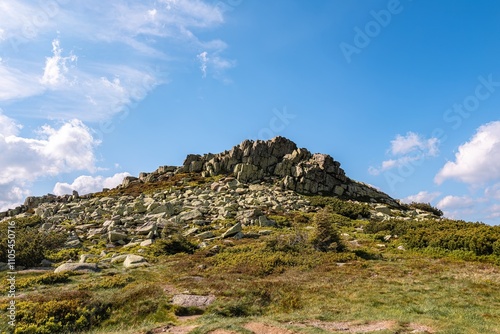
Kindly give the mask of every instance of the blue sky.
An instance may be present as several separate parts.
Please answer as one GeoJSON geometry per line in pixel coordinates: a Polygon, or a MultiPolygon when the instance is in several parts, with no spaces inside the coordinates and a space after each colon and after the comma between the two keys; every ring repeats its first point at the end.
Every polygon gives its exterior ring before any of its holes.
{"type": "Polygon", "coordinates": [[[441,208],[449,217],[500,224],[500,27],[500,3],[493,1],[470,1],[392,0],[388,1],[300,0],[230,0],[82,1],[55,0],[40,2],[21,0],[0,0],[0,210],[17,205],[28,195],[63,194],[75,189],[83,193],[117,185],[125,175],[154,170],[160,165],[180,165],[187,154],[225,151],[245,139],[267,139],[279,135],[290,138],[300,147],[334,156],[350,177],[373,185],[396,198],[431,203],[441,208]]]}

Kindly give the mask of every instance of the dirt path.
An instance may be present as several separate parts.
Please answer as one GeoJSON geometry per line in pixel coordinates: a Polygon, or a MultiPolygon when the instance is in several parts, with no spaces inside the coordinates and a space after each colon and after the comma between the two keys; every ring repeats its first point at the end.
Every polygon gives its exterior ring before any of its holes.
{"type": "MultiPolygon", "coordinates": [[[[332,333],[365,333],[386,330],[398,330],[399,333],[414,333],[431,334],[435,332],[431,327],[413,323],[408,324],[402,330],[396,321],[375,321],[362,323],[354,322],[335,322],[313,321],[296,323],[289,323],[289,325],[306,328],[316,327],[332,333]]],[[[251,331],[255,334],[296,334],[296,332],[275,326],[259,322],[251,322],[242,326],[246,329],[251,331]]],[[[156,328],[149,332],[152,334],[164,333],[179,334],[187,334],[199,326],[196,325],[182,325],[178,326],[169,326],[156,328]]],[[[208,334],[238,334],[237,332],[221,329],[215,329],[208,334]]]]}

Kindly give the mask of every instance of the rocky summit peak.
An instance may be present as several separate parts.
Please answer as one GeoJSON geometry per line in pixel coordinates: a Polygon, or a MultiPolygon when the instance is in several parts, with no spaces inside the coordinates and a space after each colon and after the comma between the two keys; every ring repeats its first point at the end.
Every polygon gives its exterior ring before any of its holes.
{"type": "MultiPolygon", "coordinates": [[[[285,189],[292,190],[302,194],[313,195],[332,195],[344,198],[368,202],[374,202],[385,203],[395,207],[399,206],[398,202],[386,194],[368,185],[349,179],[342,168],[340,163],[334,160],[330,155],[317,153],[313,154],[305,148],[298,148],[294,142],[286,138],[279,136],[266,141],[260,140],[245,140],[230,150],[215,154],[210,153],[202,155],[194,154],[189,154],[180,168],[164,166],[151,174],[143,173],[136,182],[150,181],[157,181],[168,170],[178,173],[200,173],[204,178],[223,174],[232,175],[241,183],[255,183],[265,181],[276,181],[285,189]]],[[[129,184],[128,179],[123,186],[129,184]]]]}

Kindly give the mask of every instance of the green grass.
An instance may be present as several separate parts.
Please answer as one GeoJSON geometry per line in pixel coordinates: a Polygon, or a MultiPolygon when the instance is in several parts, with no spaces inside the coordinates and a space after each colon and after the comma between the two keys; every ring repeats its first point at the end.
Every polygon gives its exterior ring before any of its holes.
{"type": "MultiPolygon", "coordinates": [[[[270,229],[272,234],[258,239],[218,240],[205,249],[193,249],[186,239],[181,242],[190,252],[173,252],[168,240],[158,245],[160,251],[146,254],[154,266],[126,271],[117,265],[100,273],[75,275],[38,273],[18,276],[18,293],[25,295],[18,299],[20,327],[26,329],[34,324],[46,331],[67,329],[76,333],[145,333],[150,329],[168,324],[181,324],[180,315],[203,313],[201,317],[190,322],[199,325],[192,333],[207,333],[216,329],[225,329],[240,333],[250,333],[244,326],[249,322],[269,323],[301,333],[328,333],[324,329],[298,324],[341,322],[368,323],[378,321],[393,321],[395,328],[377,333],[408,333],[410,324],[430,326],[437,333],[500,333],[500,270],[497,253],[483,255],[464,250],[426,247],[414,247],[404,251],[398,249],[411,235],[411,230],[424,229],[431,241],[436,239],[432,228],[448,229],[451,223],[433,224],[422,222],[396,226],[393,221],[386,225],[348,218],[326,211],[321,215],[293,213],[273,216],[280,226],[270,229]],[[331,220],[332,225],[339,233],[344,250],[318,249],[313,242],[319,218],[331,220]],[[212,294],[217,297],[216,302],[205,310],[182,308],[170,304],[174,291],[205,295],[212,294]],[[395,234],[397,229],[405,233],[384,241],[384,235],[395,234]],[[220,250],[215,252],[210,249],[216,243],[220,250]],[[359,230],[363,225],[369,234],[359,230]]],[[[498,229],[477,225],[466,225],[462,238],[468,238],[475,231],[494,236],[498,229]]],[[[0,296],[0,316],[4,318],[8,299],[0,296]]],[[[0,284],[0,290],[6,291],[7,283],[4,279],[0,284]]],[[[62,258],[76,254],[63,252],[56,255],[62,258]]],[[[7,326],[0,322],[0,332],[9,330],[7,326]]],[[[495,246],[495,240],[485,238],[486,242],[495,246]]],[[[33,328],[33,333],[44,333],[33,328]]]]}

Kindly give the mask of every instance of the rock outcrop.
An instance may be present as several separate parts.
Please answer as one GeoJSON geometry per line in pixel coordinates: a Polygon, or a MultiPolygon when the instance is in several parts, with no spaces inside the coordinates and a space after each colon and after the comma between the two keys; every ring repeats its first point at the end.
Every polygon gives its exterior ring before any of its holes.
{"type": "Polygon", "coordinates": [[[268,141],[253,141],[247,140],[227,151],[217,154],[189,155],[184,162],[183,166],[174,172],[179,173],[200,173],[204,176],[213,176],[223,174],[233,174],[238,181],[245,183],[249,183],[275,179],[285,188],[299,193],[311,195],[333,195],[344,198],[372,202],[386,203],[392,206],[398,207],[399,203],[386,194],[366,184],[349,179],[337,161],[327,154],[313,154],[306,149],[297,147],[295,143],[283,137],[276,137],[268,141]]]}

